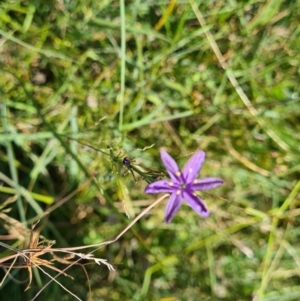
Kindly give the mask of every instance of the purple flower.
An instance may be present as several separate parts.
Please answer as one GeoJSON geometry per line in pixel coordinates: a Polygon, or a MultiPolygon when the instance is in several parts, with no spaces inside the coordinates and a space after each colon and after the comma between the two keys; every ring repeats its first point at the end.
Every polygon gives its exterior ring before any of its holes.
{"type": "Polygon", "coordinates": [[[205,190],[214,188],[223,184],[223,180],[218,178],[210,177],[202,179],[196,179],[197,176],[201,168],[205,158],[205,153],[201,151],[196,152],[187,163],[182,172],[174,160],[164,149],[160,151],[162,161],[165,166],[170,177],[170,179],[157,181],[148,185],[145,189],[145,193],[170,193],[171,195],[166,207],[165,216],[165,222],[169,223],[177,212],[184,199],[191,206],[193,210],[204,217],[208,217],[209,213],[203,201],[199,196],[195,195],[195,191],[200,190],[205,190]]]}

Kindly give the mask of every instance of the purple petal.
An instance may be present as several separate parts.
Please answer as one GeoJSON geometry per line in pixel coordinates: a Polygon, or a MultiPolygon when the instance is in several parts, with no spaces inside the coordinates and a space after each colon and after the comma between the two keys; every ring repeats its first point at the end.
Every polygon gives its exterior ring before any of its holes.
{"type": "Polygon", "coordinates": [[[190,193],[184,192],[183,193],[183,197],[192,208],[195,211],[199,214],[205,217],[209,217],[209,213],[204,203],[201,199],[201,198],[190,193]]]}
{"type": "Polygon", "coordinates": [[[175,193],[172,193],[166,207],[165,212],[165,222],[168,223],[172,220],[175,214],[176,214],[182,203],[182,196],[175,193]]]}
{"type": "Polygon", "coordinates": [[[171,178],[174,182],[178,182],[178,175],[176,175],[180,170],[177,164],[174,160],[166,151],[162,149],[160,152],[161,156],[161,159],[167,170],[167,171],[171,178]]]}
{"type": "Polygon", "coordinates": [[[207,177],[209,178],[200,179],[196,179],[192,185],[191,188],[193,191],[200,190],[206,190],[214,188],[219,186],[223,184],[225,182],[221,179],[212,177],[207,177]]]}
{"type": "Polygon", "coordinates": [[[173,182],[170,180],[161,180],[157,181],[148,185],[145,189],[145,193],[172,193],[173,191],[178,189],[177,186],[173,184],[173,187],[172,184],[173,182]]]}
{"type": "Polygon", "coordinates": [[[183,176],[185,180],[186,183],[189,183],[193,181],[197,176],[200,170],[205,159],[205,154],[203,151],[199,151],[195,153],[187,163],[184,168],[183,171],[183,176]]]}

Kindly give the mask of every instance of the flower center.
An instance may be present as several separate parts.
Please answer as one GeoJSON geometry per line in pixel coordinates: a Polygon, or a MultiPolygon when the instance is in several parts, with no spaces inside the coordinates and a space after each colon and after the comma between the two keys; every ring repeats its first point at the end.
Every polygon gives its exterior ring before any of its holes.
{"type": "Polygon", "coordinates": [[[185,183],[181,183],[180,185],[180,189],[183,190],[187,189],[186,188],[186,184],[185,183]]]}

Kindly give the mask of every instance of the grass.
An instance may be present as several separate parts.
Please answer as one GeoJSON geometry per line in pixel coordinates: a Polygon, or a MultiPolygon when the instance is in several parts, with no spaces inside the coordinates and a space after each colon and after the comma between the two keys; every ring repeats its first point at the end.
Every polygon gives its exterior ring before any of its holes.
{"type": "Polygon", "coordinates": [[[134,1],[16,1],[0,3],[0,87],[1,91],[0,180],[1,264],[9,256],[24,256],[14,264],[22,266],[7,273],[12,261],[0,272],[2,281],[0,296],[14,300],[74,300],[240,300],[267,301],[298,300],[300,295],[299,282],[300,253],[299,238],[299,209],[300,141],[299,65],[300,59],[299,4],[295,1],[134,1]],[[136,173],[137,183],[121,161],[126,155],[138,169],[164,170],[159,158],[159,147],[165,147],[179,163],[183,164],[197,149],[205,150],[207,157],[200,176],[215,176],[224,179],[226,185],[202,195],[212,215],[206,219],[199,217],[187,206],[182,207],[170,225],[163,224],[165,200],[156,205],[116,241],[106,245],[98,245],[118,236],[137,215],[156,200],[155,196],[143,194],[146,182],[136,173]],[[110,271],[106,265],[84,259],[71,266],[78,258],[69,258],[57,250],[60,261],[52,261],[51,265],[73,277],[60,276],[52,280],[59,272],[48,267],[54,255],[49,251],[95,244],[82,254],[92,251],[96,258],[107,259],[116,271],[110,271]],[[38,246],[43,254],[29,254],[27,250],[38,246]],[[28,257],[42,270],[27,265],[28,257]],[[32,271],[32,283],[24,293],[32,271]],[[40,259],[46,260],[48,265],[41,265],[40,259]]]}

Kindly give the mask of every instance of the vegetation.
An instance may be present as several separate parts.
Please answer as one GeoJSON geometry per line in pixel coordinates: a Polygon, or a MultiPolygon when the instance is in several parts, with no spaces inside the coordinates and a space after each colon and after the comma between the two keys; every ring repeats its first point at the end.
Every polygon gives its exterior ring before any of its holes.
{"type": "Polygon", "coordinates": [[[0,300],[141,300],[145,301],[242,300],[267,301],[300,300],[299,272],[300,268],[299,196],[300,184],[300,106],[299,97],[300,33],[299,29],[300,5],[298,1],[233,1],[153,0],[117,1],[10,0],[0,2],[0,101],[1,121],[0,144],[0,265],[0,300]],[[210,212],[208,219],[202,217],[184,204],[169,224],[164,224],[164,211],[168,198],[143,193],[147,183],[164,177],[165,171],[158,152],[163,146],[181,167],[198,150],[204,150],[207,156],[199,177],[216,177],[224,180],[224,185],[211,191],[200,192],[210,212]],[[74,248],[93,245],[85,249],[74,248]]]}

